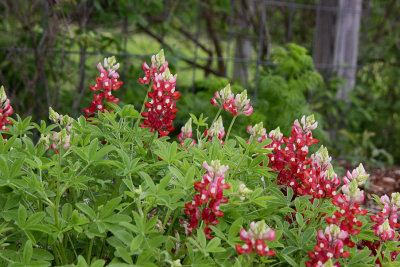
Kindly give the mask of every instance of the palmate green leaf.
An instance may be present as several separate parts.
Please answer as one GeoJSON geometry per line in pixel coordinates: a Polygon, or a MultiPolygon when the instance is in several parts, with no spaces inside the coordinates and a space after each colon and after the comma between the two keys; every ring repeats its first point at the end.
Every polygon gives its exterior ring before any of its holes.
{"type": "Polygon", "coordinates": [[[289,256],[290,255],[281,254],[281,257],[285,259],[285,261],[291,265],[291,266],[295,267],[299,266],[294,259],[289,256]]]}
{"type": "Polygon", "coordinates": [[[350,267],[353,264],[361,262],[371,262],[365,260],[368,259],[371,252],[368,248],[364,248],[363,250],[359,251],[353,255],[352,256],[349,262],[350,267]]]}
{"type": "Polygon", "coordinates": [[[8,166],[7,161],[1,154],[0,159],[0,171],[1,171],[3,175],[0,177],[5,180],[7,179],[10,179],[10,176],[8,167],[9,165],[8,166]]]}
{"type": "Polygon", "coordinates": [[[18,224],[21,228],[22,227],[25,225],[25,222],[27,218],[27,212],[26,208],[22,205],[20,203],[18,211],[18,224]]]}
{"type": "Polygon", "coordinates": [[[203,250],[206,246],[206,237],[204,231],[200,230],[198,231],[197,232],[197,239],[200,244],[200,245],[203,250]]]}
{"type": "Polygon", "coordinates": [[[238,236],[241,229],[242,229],[243,219],[241,216],[240,218],[236,219],[232,224],[229,230],[228,235],[228,240],[232,241],[234,238],[238,236]]]}
{"type": "Polygon", "coordinates": [[[26,242],[24,247],[23,256],[23,260],[25,264],[29,264],[31,260],[33,252],[32,244],[30,240],[29,240],[27,241],[26,242]]]}
{"type": "Polygon", "coordinates": [[[221,241],[218,237],[214,237],[214,238],[210,240],[210,241],[207,245],[205,249],[208,253],[217,252],[224,252],[225,250],[224,248],[220,247],[221,241]]]}
{"type": "Polygon", "coordinates": [[[106,263],[105,260],[97,259],[99,260],[94,261],[96,262],[91,263],[90,267],[103,267],[105,264],[106,263]]]}
{"type": "Polygon", "coordinates": [[[134,218],[135,224],[138,229],[138,230],[140,233],[144,233],[145,231],[144,225],[143,222],[143,218],[141,218],[141,217],[136,211],[132,211],[134,218]]]}
{"type": "Polygon", "coordinates": [[[111,145],[107,145],[109,146],[106,146],[102,148],[98,151],[96,153],[94,157],[90,159],[93,161],[96,161],[101,158],[108,154],[112,151],[115,150],[115,147],[111,145]]]}
{"type": "Polygon", "coordinates": [[[146,172],[141,171],[137,174],[139,174],[139,176],[143,178],[147,185],[150,189],[152,193],[155,193],[156,191],[156,187],[152,179],[151,178],[146,172]]]}
{"type": "Polygon", "coordinates": [[[132,253],[139,249],[143,241],[144,240],[143,235],[137,235],[132,241],[130,247],[130,252],[132,252],[132,253]]]}
{"type": "Polygon", "coordinates": [[[301,243],[303,246],[307,244],[307,242],[313,238],[314,236],[314,232],[315,232],[314,228],[307,228],[304,232],[301,239],[301,243]]]}
{"type": "Polygon", "coordinates": [[[100,219],[106,218],[107,217],[113,214],[114,209],[118,206],[121,201],[121,199],[122,198],[118,197],[113,199],[109,201],[108,201],[101,211],[100,215],[100,219]]]}
{"type": "Polygon", "coordinates": [[[54,258],[53,254],[52,254],[48,251],[44,249],[34,248],[33,247],[33,252],[32,259],[43,261],[52,261],[54,258]]]}
{"type": "Polygon", "coordinates": [[[117,249],[116,247],[116,256],[117,256],[121,257],[124,261],[130,264],[133,264],[133,262],[129,252],[125,249],[127,248],[122,247],[118,247],[117,249]]]}
{"type": "Polygon", "coordinates": [[[29,217],[25,224],[26,227],[28,227],[35,224],[39,223],[45,216],[45,212],[37,212],[35,213],[29,217]]]}
{"type": "Polygon", "coordinates": [[[93,209],[88,206],[88,205],[80,203],[78,203],[77,202],[76,207],[79,209],[87,215],[93,220],[97,218],[96,214],[93,210],[93,209]]]}
{"type": "Polygon", "coordinates": [[[9,138],[8,138],[5,143],[3,138],[3,142],[1,142],[0,143],[0,152],[1,154],[5,154],[9,152],[9,150],[12,146],[17,137],[18,136],[13,136],[9,138]]]}
{"type": "Polygon", "coordinates": [[[91,161],[95,161],[96,157],[97,147],[98,149],[98,144],[99,142],[97,138],[96,138],[92,140],[89,146],[88,155],[88,160],[91,161]]]}

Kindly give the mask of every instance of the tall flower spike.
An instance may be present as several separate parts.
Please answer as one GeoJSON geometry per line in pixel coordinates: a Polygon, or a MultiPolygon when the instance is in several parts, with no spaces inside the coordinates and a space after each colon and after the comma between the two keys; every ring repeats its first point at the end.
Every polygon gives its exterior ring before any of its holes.
{"type": "Polygon", "coordinates": [[[234,95],[231,90],[230,85],[229,83],[226,87],[219,91],[216,91],[213,98],[212,98],[211,102],[214,106],[223,107],[227,102],[235,100],[234,99],[234,95]]]}
{"type": "Polygon", "coordinates": [[[185,209],[184,211],[186,215],[190,216],[190,225],[185,228],[187,234],[191,234],[192,230],[198,226],[199,221],[203,220],[206,226],[204,231],[208,239],[212,239],[211,230],[210,225],[215,225],[219,223],[218,217],[222,217],[224,214],[220,210],[220,204],[228,202],[227,198],[223,197],[223,190],[231,187],[225,183],[225,174],[228,170],[228,166],[224,165],[223,166],[219,160],[215,160],[208,164],[205,160],[203,163],[203,168],[207,171],[203,176],[202,180],[194,183],[194,188],[199,194],[195,195],[193,201],[185,204],[185,209]]]}
{"type": "Polygon", "coordinates": [[[255,125],[254,126],[254,127],[250,125],[247,127],[247,131],[256,141],[261,143],[265,138],[266,140],[266,130],[267,129],[263,128],[263,123],[261,122],[255,125]]]}
{"type": "MultiPolygon", "coordinates": [[[[189,138],[192,138],[192,119],[190,118],[185,125],[181,128],[181,132],[178,136],[178,140],[181,142],[181,146],[182,146],[185,140],[189,138]]],[[[189,144],[193,146],[196,143],[195,140],[192,140],[191,144],[189,144]]]]}
{"type": "Polygon", "coordinates": [[[267,255],[268,256],[274,256],[276,252],[269,249],[268,244],[267,246],[266,241],[271,241],[275,240],[276,235],[274,230],[267,226],[264,221],[260,221],[256,223],[254,222],[250,223],[250,228],[247,232],[243,227],[239,233],[240,239],[246,243],[243,245],[236,244],[236,249],[239,255],[252,253],[253,249],[261,256],[267,255]]]}
{"type": "Polygon", "coordinates": [[[106,102],[115,103],[119,103],[119,98],[115,98],[112,94],[112,90],[117,91],[123,83],[122,81],[118,81],[119,77],[117,70],[119,67],[119,63],[116,63],[115,57],[104,58],[104,66],[99,62],[97,68],[100,73],[98,77],[96,77],[96,82],[94,86],[90,86],[90,90],[94,92],[98,92],[98,94],[94,94],[91,103],[90,107],[83,110],[85,114],[86,119],[96,116],[96,111],[104,112],[105,110],[110,111],[105,106],[106,102]],[[106,68],[107,70],[103,69],[106,68]]]}
{"type": "MultiPolygon", "coordinates": [[[[6,127],[6,125],[11,125],[12,123],[8,118],[9,116],[13,114],[13,109],[11,105],[10,106],[10,101],[7,96],[6,94],[3,86],[1,86],[0,89],[0,130],[8,130],[6,127]]],[[[2,137],[5,139],[5,136],[2,137]]]]}
{"type": "Polygon", "coordinates": [[[165,59],[163,49],[158,54],[152,56],[152,63],[150,68],[145,61],[142,66],[145,73],[145,77],[139,79],[139,83],[144,84],[152,84],[151,90],[148,94],[150,101],[145,103],[147,110],[141,114],[146,119],[138,126],[145,128],[150,128],[150,132],[158,131],[160,136],[166,136],[175,129],[172,123],[176,117],[177,109],[174,100],[178,100],[180,97],[180,93],[175,90],[176,85],[177,75],[172,75],[168,67],[168,63],[165,59]]]}
{"type": "Polygon", "coordinates": [[[225,135],[225,132],[223,124],[222,117],[219,117],[217,121],[216,120],[212,126],[208,129],[206,130],[204,134],[207,135],[208,133],[209,137],[209,141],[210,139],[211,141],[214,136],[217,137],[222,143],[222,139],[225,135]]]}

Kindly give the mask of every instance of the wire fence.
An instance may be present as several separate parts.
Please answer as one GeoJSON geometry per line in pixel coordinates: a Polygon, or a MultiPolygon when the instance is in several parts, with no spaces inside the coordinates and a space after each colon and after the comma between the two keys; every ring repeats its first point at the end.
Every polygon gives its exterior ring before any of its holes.
{"type": "MultiPolygon", "coordinates": [[[[317,30],[322,25],[321,12],[331,12],[337,16],[344,13],[361,16],[360,39],[362,40],[360,47],[368,40],[366,36],[369,25],[369,7],[372,0],[364,0],[363,6],[359,9],[326,5],[326,0],[313,0],[308,5],[294,0],[281,1],[265,0],[251,0],[260,8],[255,13],[258,21],[258,31],[252,31],[244,29],[237,31],[237,17],[241,15],[236,13],[239,0],[231,0],[230,8],[225,17],[229,28],[218,33],[224,48],[223,56],[205,56],[199,53],[201,49],[206,51],[207,47],[201,47],[206,35],[204,23],[204,17],[209,10],[205,10],[205,0],[197,0],[197,15],[194,19],[195,31],[192,37],[193,44],[185,55],[178,53],[174,55],[177,60],[183,62],[192,69],[192,92],[195,91],[196,76],[200,70],[233,79],[232,64],[253,65],[252,79],[254,87],[254,98],[258,98],[258,84],[261,68],[265,66],[272,66],[277,65],[264,53],[265,43],[269,41],[268,45],[281,45],[289,42],[296,41],[293,35],[293,29],[300,20],[295,16],[304,16],[316,22],[311,29],[307,29],[308,33],[312,33],[311,38],[300,41],[300,44],[311,49],[316,68],[320,70],[337,70],[338,68],[355,69],[361,68],[364,60],[358,60],[359,64],[326,63],[320,62],[316,57],[316,51],[317,41],[321,32],[317,30]],[[270,16],[274,14],[273,12],[280,12],[288,16],[282,19],[281,29],[285,23],[285,38],[278,40],[271,36],[268,31],[278,26],[271,24],[270,16]],[[236,52],[232,51],[240,38],[252,40],[252,53],[246,57],[238,57],[236,52]],[[201,62],[208,62],[208,66],[212,66],[222,61],[225,68],[223,73],[210,69],[205,69],[201,62]]],[[[25,47],[2,42],[0,47],[0,51],[5,51],[14,55],[19,55],[32,53],[41,54],[51,54],[52,58],[62,55],[82,55],[82,50],[25,47]]],[[[121,35],[124,42],[122,49],[118,51],[84,51],[85,56],[114,55],[125,59],[132,58],[144,58],[150,54],[133,53],[137,50],[133,45],[128,49],[127,42],[129,33],[126,29],[121,35]]],[[[173,0],[164,0],[164,20],[168,15],[168,10],[173,4],[173,0]]],[[[156,38],[161,44],[168,45],[163,33],[159,38],[150,32],[149,35],[156,38]]],[[[43,25],[46,25],[46,17],[49,12],[44,9],[43,16],[43,25]]],[[[125,21],[125,29],[131,27],[130,23],[125,21]]],[[[358,58],[362,59],[363,55],[359,53],[358,58]]],[[[46,1],[42,1],[46,7],[46,1]]],[[[275,17],[274,24],[277,21],[275,17]]]]}

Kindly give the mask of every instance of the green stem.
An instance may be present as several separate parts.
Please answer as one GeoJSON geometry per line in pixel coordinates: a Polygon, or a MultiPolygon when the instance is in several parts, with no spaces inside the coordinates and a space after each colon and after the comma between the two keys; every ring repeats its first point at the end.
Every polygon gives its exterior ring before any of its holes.
{"type": "MultiPolygon", "coordinates": [[[[211,124],[209,128],[209,130],[218,118],[223,108],[222,106],[221,106],[218,111],[211,124]]],[[[210,129],[209,131],[208,129],[207,134],[205,138],[205,142],[207,142],[207,139],[210,133],[210,129]]]]}
{"type": "Polygon", "coordinates": [[[112,194],[110,199],[112,199],[116,197],[119,191],[119,188],[121,184],[121,178],[115,178],[117,179],[114,190],[112,194]]]}
{"type": "Polygon", "coordinates": [[[174,224],[178,216],[178,212],[174,212],[174,216],[171,222],[171,226],[170,224],[167,234],[168,235],[170,234],[174,224]]]}
{"type": "Polygon", "coordinates": [[[104,236],[101,240],[101,246],[99,246],[97,255],[98,259],[101,259],[104,245],[105,244],[105,240],[104,236]]]}
{"type": "Polygon", "coordinates": [[[238,170],[244,159],[247,155],[250,150],[251,147],[253,143],[253,138],[251,135],[249,144],[246,150],[239,163],[236,167],[233,173],[230,178],[231,179],[235,176],[238,170]]]}
{"type": "Polygon", "coordinates": [[[234,116],[229,127],[225,140],[225,142],[227,142],[229,138],[230,133],[233,125],[237,117],[237,116],[238,115],[234,116]]]}
{"type": "Polygon", "coordinates": [[[157,131],[154,131],[153,134],[152,138],[149,144],[148,143],[148,148],[146,152],[146,156],[151,150],[151,147],[157,134],[157,131]]]}
{"type": "Polygon", "coordinates": [[[381,252],[382,249],[383,245],[383,244],[381,243],[377,252],[377,254],[373,262],[374,264],[378,258],[381,260],[381,264],[382,263],[382,259],[380,258],[381,254],[380,256],[381,252]]]}
{"type": "Polygon", "coordinates": [[[168,209],[167,213],[164,219],[163,226],[162,224],[162,229],[165,229],[165,227],[172,212],[172,210],[170,209],[168,209]]]}
{"type": "Polygon", "coordinates": [[[54,211],[55,225],[57,228],[57,229],[59,228],[59,224],[58,213],[60,200],[61,196],[60,195],[60,186],[61,172],[62,166],[61,168],[62,162],[62,149],[60,145],[58,149],[59,153],[59,169],[56,182],[56,200],[54,208],[54,211]]]}
{"type": "Polygon", "coordinates": [[[87,256],[87,262],[90,267],[90,264],[91,256],[94,240],[94,236],[91,240],[89,247],[88,253],[87,256]]]}
{"type": "Polygon", "coordinates": [[[145,108],[145,103],[147,102],[148,98],[148,94],[150,91],[152,87],[153,83],[153,81],[152,81],[149,86],[147,91],[146,94],[144,101],[142,105],[141,110],[139,114],[139,117],[135,125],[135,129],[136,128],[138,127],[140,122],[142,118],[141,114],[142,114],[145,108]]]}
{"type": "Polygon", "coordinates": [[[61,264],[60,263],[61,256],[57,248],[56,244],[54,244],[50,247],[52,247],[52,249],[55,261],[57,266],[61,264]]]}

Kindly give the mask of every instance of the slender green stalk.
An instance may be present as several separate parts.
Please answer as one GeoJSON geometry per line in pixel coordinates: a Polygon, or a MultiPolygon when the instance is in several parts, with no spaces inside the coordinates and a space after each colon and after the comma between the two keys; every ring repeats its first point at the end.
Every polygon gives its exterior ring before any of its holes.
{"type": "Polygon", "coordinates": [[[172,210],[170,209],[168,209],[167,213],[164,219],[164,221],[162,225],[162,228],[165,229],[167,223],[170,216],[172,212],[172,210]]]}
{"type": "Polygon", "coordinates": [[[378,250],[375,258],[373,262],[375,263],[378,258],[381,260],[382,263],[381,255],[381,251],[383,246],[383,244],[381,243],[378,250]]]}
{"type": "Polygon", "coordinates": [[[154,130],[152,138],[148,145],[147,152],[146,150],[146,155],[151,151],[151,147],[157,134],[156,130],[155,132],[154,130]]]}
{"type": "Polygon", "coordinates": [[[103,249],[105,242],[105,237],[101,238],[101,246],[99,246],[97,254],[97,258],[100,259],[101,259],[103,251],[103,249]]]}
{"type": "Polygon", "coordinates": [[[94,242],[94,237],[93,237],[90,242],[89,248],[87,256],[87,262],[90,267],[91,255],[94,242]]]}
{"type": "Polygon", "coordinates": [[[115,187],[110,199],[112,199],[116,197],[119,191],[119,188],[121,184],[121,178],[115,178],[117,179],[116,182],[115,187]]]}
{"type": "Polygon", "coordinates": [[[225,142],[227,142],[229,138],[230,133],[233,125],[238,115],[234,116],[229,127],[225,140],[225,142]]]}
{"type": "Polygon", "coordinates": [[[61,177],[62,153],[62,149],[60,145],[58,149],[59,153],[59,168],[56,183],[56,200],[54,208],[54,211],[55,225],[58,229],[59,226],[58,213],[60,200],[61,196],[60,195],[60,181],[61,177]]]}
{"type": "MultiPolygon", "coordinates": [[[[223,108],[222,106],[221,106],[218,111],[211,124],[210,127],[211,128],[212,126],[218,118],[223,108]]],[[[207,139],[210,133],[209,129],[207,132],[206,138],[205,136],[205,140],[207,143],[207,139]]]]}
{"type": "Polygon", "coordinates": [[[60,263],[61,256],[57,248],[56,244],[53,244],[51,247],[53,252],[54,258],[57,266],[61,264],[60,263]]]}
{"type": "Polygon", "coordinates": [[[232,179],[237,173],[238,170],[240,166],[250,150],[251,147],[253,143],[253,138],[251,135],[249,144],[246,150],[239,163],[236,167],[233,173],[230,178],[232,179]]]}
{"type": "Polygon", "coordinates": [[[140,122],[142,118],[141,114],[142,114],[145,108],[145,103],[147,102],[148,98],[148,94],[150,91],[152,87],[153,83],[153,81],[152,81],[149,86],[147,91],[146,94],[144,101],[142,105],[141,110],[139,114],[139,119],[138,117],[137,121],[135,125],[135,129],[136,128],[138,127],[140,122]]]}

